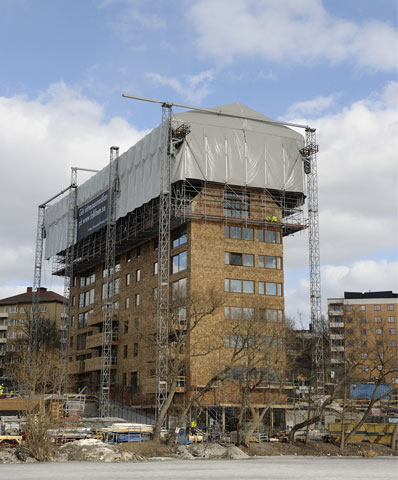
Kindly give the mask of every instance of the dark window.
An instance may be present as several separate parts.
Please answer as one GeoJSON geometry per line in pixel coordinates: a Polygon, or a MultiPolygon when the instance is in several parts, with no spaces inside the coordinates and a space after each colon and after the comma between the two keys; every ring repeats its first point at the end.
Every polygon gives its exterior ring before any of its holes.
{"type": "Polygon", "coordinates": [[[137,247],[136,250],[136,258],[140,258],[141,256],[141,247],[137,247]]]}
{"type": "Polygon", "coordinates": [[[123,348],[123,358],[127,358],[128,354],[128,345],[124,345],[123,348]]]}
{"type": "Polygon", "coordinates": [[[175,248],[186,243],[187,243],[187,225],[184,225],[179,228],[173,231],[172,234],[172,248],[175,248]]]}
{"type": "Polygon", "coordinates": [[[136,357],[138,356],[138,343],[134,343],[133,346],[133,356],[136,357]]]}
{"type": "Polygon", "coordinates": [[[134,394],[135,393],[138,391],[138,373],[136,372],[131,372],[130,382],[131,390],[134,394]]]}
{"type": "Polygon", "coordinates": [[[125,322],[124,320],[124,334],[127,334],[128,332],[128,327],[129,323],[127,319],[125,322]]]}
{"type": "Polygon", "coordinates": [[[236,192],[224,191],[224,215],[228,217],[241,218],[249,218],[250,208],[250,194],[241,192],[236,192]]]}

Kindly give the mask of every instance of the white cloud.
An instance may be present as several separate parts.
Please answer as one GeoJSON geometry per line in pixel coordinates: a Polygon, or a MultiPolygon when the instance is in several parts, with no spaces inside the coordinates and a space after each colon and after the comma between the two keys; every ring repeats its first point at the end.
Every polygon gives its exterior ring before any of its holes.
{"type": "Polygon", "coordinates": [[[156,85],[168,86],[174,90],[186,100],[193,103],[200,104],[206,96],[210,93],[210,89],[209,85],[215,76],[211,70],[207,70],[195,75],[190,75],[186,76],[184,81],[181,81],[175,78],[161,75],[157,73],[147,73],[146,76],[156,85]]]}
{"type": "MultiPolygon", "coordinates": [[[[398,83],[390,82],[382,91],[376,92],[367,99],[356,102],[334,114],[311,118],[294,117],[289,119],[295,122],[308,124],[317,127],[320,150],[318,157],[319,207],[320,229],[320,251],[322,270],[322,296],[324,300],[329,296],[341,296],[344,291],[398,290],[398,270],[396,246],[398,242],[398,213],[397,194],[398,174],[396,157],[398,149],[398,141],[396,135],[398,123],[397,103],[398,83]],[[381,256],[384,260],[376,261],[381,256]]],[[[286,276],[288,280],[298,274],[293,270],[307,268],[308,262],[308,240],[305,232],[285,240],[285,265],[291,269],[286,276]]],[[[286,291],[286,308],[293,313],[297,309],[308,311],[308,280],[301,278],[294,289],[286,291]]]]}
{"type": "MultiPolygon", "coordinates": [[[[0,97],[0,156],[2,160],[2,207],[0,211],[0,223],[2,227],[0,242],[0,285],[12,285],[25,283],[24,288],[32,283],[37,206],[67,186],[70,181],[70,167],[75,166],[98,169],[106,165],[109,160],[109,149],[111,145],[119,145],[122,153],[144,135],[121,118],[114,117],[104,122],[104,113],[101,105],[86,98],[76,89],[69,87],[63,83],[58,83],[51,86],[34,99],[21,96],[0,97]]],[[[45,280],[50,284],[53,280],[47,271],[45,280]]],[[[3,297],[4,289],[0,289],[0,293],[3,297]]]]}
{"type": "Polygon", "coordinates": [[[335,105],[335,95],[330,95],[328,96],[319,96],[313,99],[307,101],[297,102],[291,105],[287,113],[288,118],[294,117],[302,115],[317,115],[323,112],[331,107],[335,105]]]}
{"type": "Polygon", "coordinates": [[[390,71],[396,69],[397,33],[393,26],[376,20],[370,20],[359,23],[334,16],[325,9],[321,0],[197,0],[188,11],[188,19],[196,32],[198,47],[203,56],[211,56],[229,63],[236,57],[259,56],[269,61],[278,63],[311,64],[315,61],[333,64],[347,62],[375,70],[390,71]]]}

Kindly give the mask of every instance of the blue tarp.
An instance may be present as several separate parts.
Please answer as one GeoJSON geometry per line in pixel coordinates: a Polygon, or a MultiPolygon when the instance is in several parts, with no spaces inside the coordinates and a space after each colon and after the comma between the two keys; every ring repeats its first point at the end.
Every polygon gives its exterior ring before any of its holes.
{"type": "MultiPolygon", "coordinates": [[[[358,399],[363,399],[370,400],[376,387],[376,384],[350,384],[350,392],[351,398],[358,399]]],[[[378,386],[376,394],[376,401],[382,397],[387,400],[391,398],[391,395],[385,395],[393,390],[391,384],[382,384],[378,386]]]]}

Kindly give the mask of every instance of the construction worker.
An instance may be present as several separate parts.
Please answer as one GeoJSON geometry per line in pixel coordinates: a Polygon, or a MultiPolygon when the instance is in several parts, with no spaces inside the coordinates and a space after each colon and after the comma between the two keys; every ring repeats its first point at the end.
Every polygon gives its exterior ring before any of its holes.
{"type": "Polygon", "coordinates": [[[0,384],[0,395],[3,395],[4,393],[4,389],[2,384],[0,384]]]}

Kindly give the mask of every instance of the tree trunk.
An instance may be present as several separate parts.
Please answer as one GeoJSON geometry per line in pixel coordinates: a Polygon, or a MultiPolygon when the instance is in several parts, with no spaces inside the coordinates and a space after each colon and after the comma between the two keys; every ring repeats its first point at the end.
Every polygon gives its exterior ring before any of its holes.
{"type": "Polygon", "coordinates": [[[251,408],[252,416],[252,421],[246,431],[243,444],[247,447],[249,446],[250,440],[254,432],[258,427],[263,420],[265,416],[265,415],[269,410],[271,406],[270,404],[269,406],[265,407],[261,413],[254,407],[251,408]]]}
{"type": "Polygon", "coordinates": [[[346,385],[344,385],[344,392],[343,405],[341,423],[341,436],[340,447],[340,451],[343,452],[345,448],[345,420],[346,406],[347,396],[346,385]]]}
{"type": "Polygon", "coordinates": [[[176,388],[177,382],[177,378],[178,377],[174,376],[166,399],[157,417],[155,426],[153,431],[153,435],[152,437],[153,441],[159,441],[160,437],[161,429],[169,409],[173,400],[176,388]]]}
{"type": "Polygon", "coordinates": [[[394,427],[391,444],[391,448],[396,451],[398,451],[398,441],[397,443],[398,437],[398,424],[397,422],[394,426],[394,427]]]}

